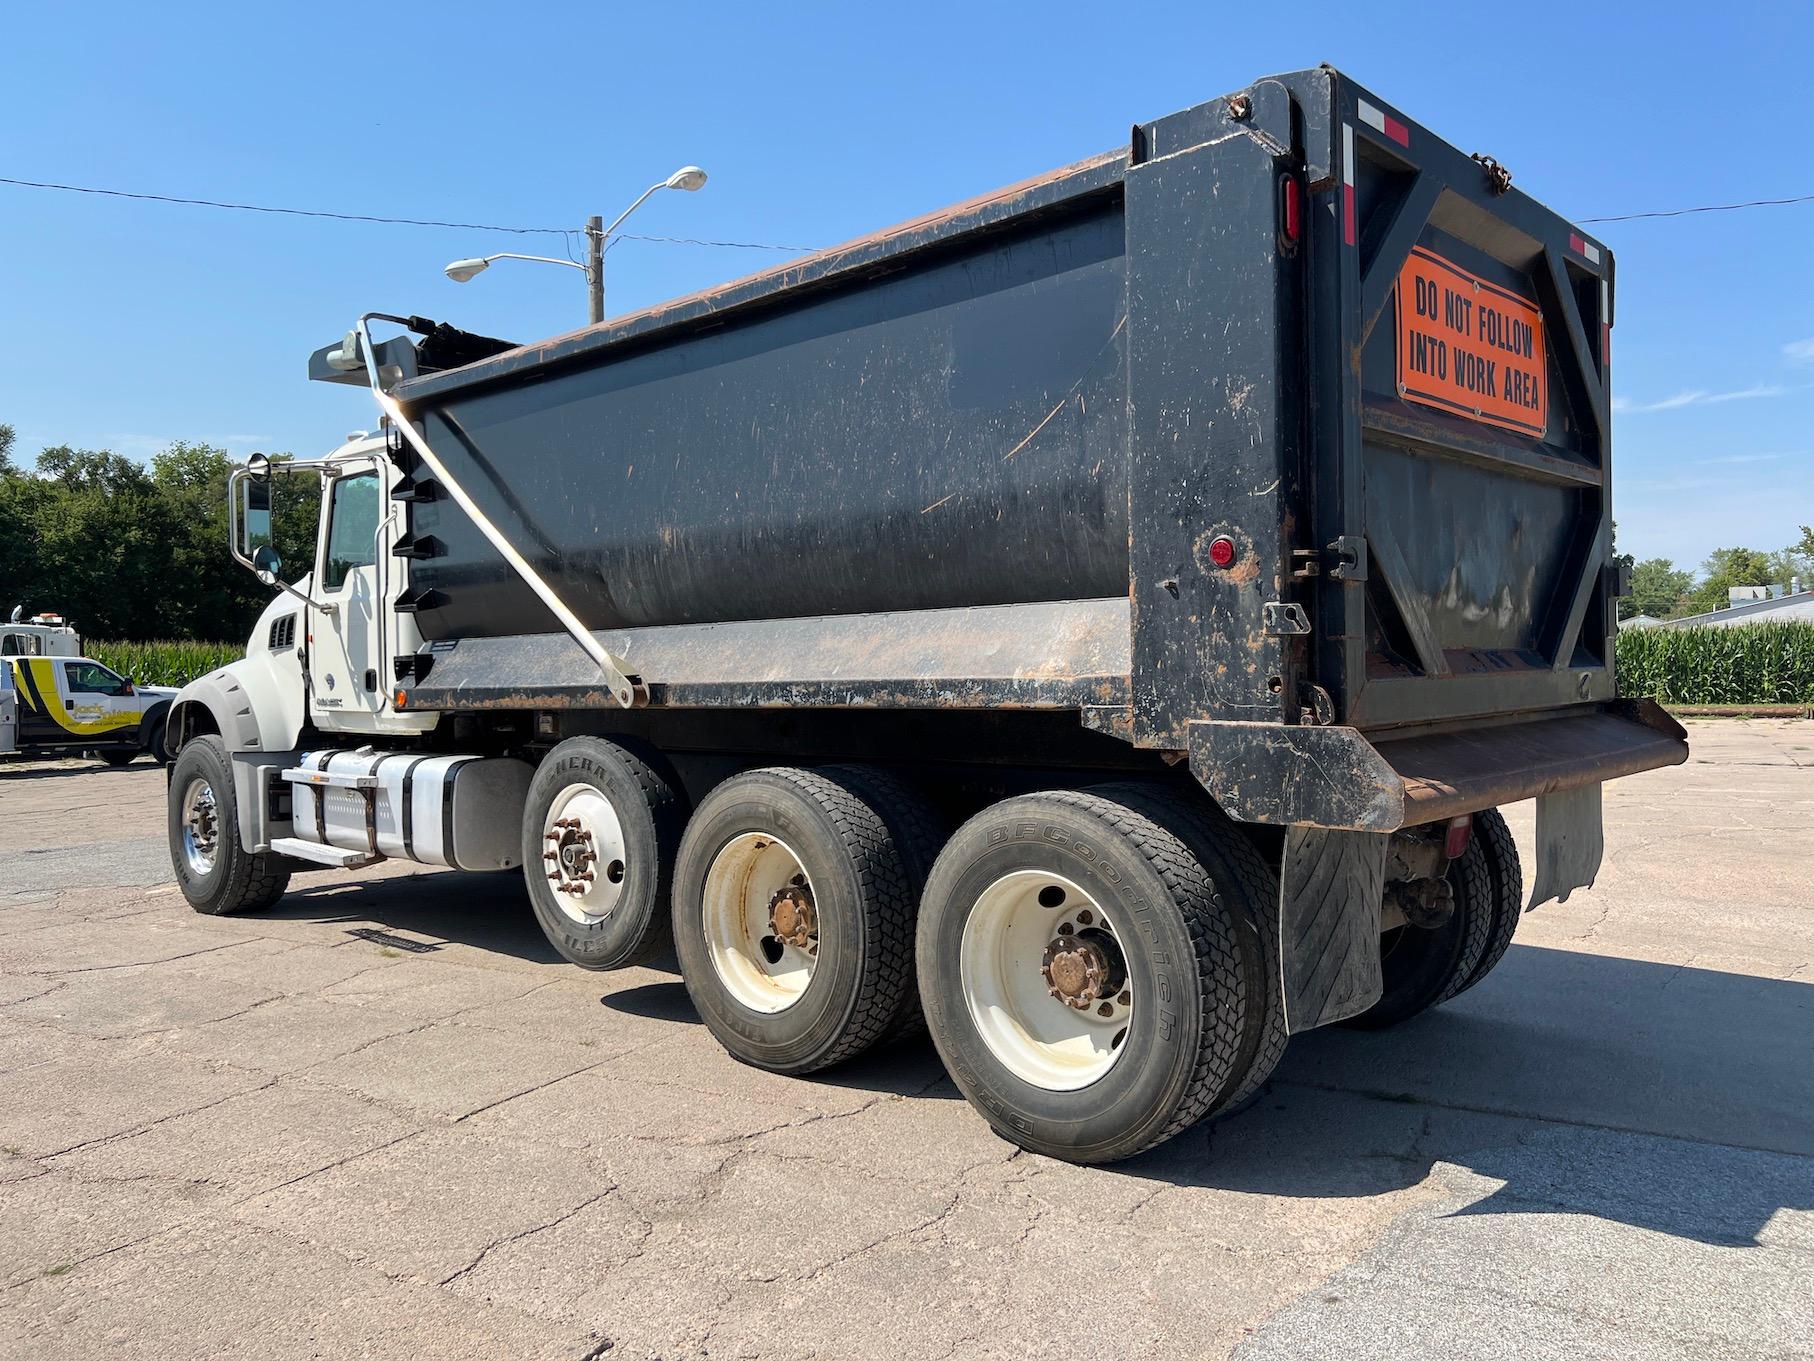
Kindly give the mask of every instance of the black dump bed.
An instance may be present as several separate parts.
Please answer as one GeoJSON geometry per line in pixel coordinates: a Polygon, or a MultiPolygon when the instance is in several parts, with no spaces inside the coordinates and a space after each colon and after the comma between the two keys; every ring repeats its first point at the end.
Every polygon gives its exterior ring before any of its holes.
{"type": "MultiPolygon", "coordinates": [[[[395,392],[449,472],[664,705],[1063,707],[1140,746],[1190,751],[1200,776],[1240,816],[1338,826],[1391,826],[1683,759],[1679,731],[1649,707],[1614,704],[1608,388],[1614,264],[1607,250],[1527,195],[1492,161],[1466,155],[1326,67],[1279,78],[1134,129],[1130,146],[717,290],[401,384],[395,392]]],[[[408,507],[406,596],[430,644],[406,702],[448,709],[597,703],[597,672],[458,507],[430,488],[408,507]]]]}

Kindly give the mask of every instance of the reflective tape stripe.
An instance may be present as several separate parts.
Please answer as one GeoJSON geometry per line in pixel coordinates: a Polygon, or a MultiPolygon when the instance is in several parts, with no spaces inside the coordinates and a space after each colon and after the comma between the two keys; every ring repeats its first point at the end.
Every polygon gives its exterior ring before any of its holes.
{"type": "Polygon", "coordinates": [[[1408,147],[1409,141],[1408,127],[1401,121],[1362,99],[1357,104],[1357,112],[1361,121],[1400,145],[1408,147]]]}
{"type": "Polygon", "coordinates": [[[1355,139],[1352,125],[1344,123],[1342,129],[1342,199],[1343,237],[1345,244],[1352,246],[1357,243],[1357,212],[1355,200],[1355,139]]]}

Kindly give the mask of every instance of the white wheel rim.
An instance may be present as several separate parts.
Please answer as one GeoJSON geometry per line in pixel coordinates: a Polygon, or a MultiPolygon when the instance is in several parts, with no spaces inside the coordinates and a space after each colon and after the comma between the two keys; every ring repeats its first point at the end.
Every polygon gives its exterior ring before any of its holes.
{"type": "Polygon", "coordinates": [[[191,779],[184,792],[180,811],[182,850],[191,872],[204,878],[213,872],[218,848],[219,828],[217,804],[211,785],[200,776],[191,779]]]}
{"type": "Polygon", "coordinates": [[[1123,939],[1112,916],[1073,881],[1044,871],[1023,870],[1000,877],[980,894],[965,923],[960,954],[960,981],[968,1013],[992,1055],[1019,1079],[1048,1091],[1076,1091],[1098,1081],[1115,1065],[1124,1050],[1136,1000],[1124,966],[1123,939]],[[1076,975],[1086,960],[1096,972],[1095,981],[1076,986],[1076,975]],[[1065,983],[1073,1000],[1088,999],[1081,1007],[1052,994],[1065,983]],[[1048,958],[1057,964],[1057,982],[1048,970],[1048,958]]]}
{"type": "Polygon", "coordinates": [[[544,819],[541,866],[560,912],[581,926],[593,926],[609,917],[621,899],[628,872],[624,834],[614,806],[606,795],[590,784],[576,783],[564,787],[554,798],[544,819]]]}
{"type": "Polygon", "coordinates": [[[801,890],[808,905],[814,902],[811,882],[799,857],[787,844],[765,833],[744,833],[733,838],[718,851],[705,876],[702,899],[704,933],[714,969],[732,998],[752,1010],[773,1015],[794,1005],[807,990],[817,964],[818,944],[816,913],[781,919],[793,939],[784,940],[776,934],[773,913],[779,896],[790,889],[797,891],[788,903],[798,903],[801,890]]]}

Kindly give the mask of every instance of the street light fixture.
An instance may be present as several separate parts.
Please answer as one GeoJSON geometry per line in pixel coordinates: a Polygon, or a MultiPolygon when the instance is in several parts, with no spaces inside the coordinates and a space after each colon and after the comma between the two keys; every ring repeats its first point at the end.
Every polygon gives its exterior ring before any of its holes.
{"type": "Polygon", "coordinates": [[[500,259],[519,259],[561,265],[583,270],[585,266],[568,259],[505,252],[487,256],[457,260],[445,266],[444,272],[450,280],[462,283],[467,282],[488,268],[493,261],[500,259]]]}
{"type": "Polygon", "coordinates": [[[647,189],[606,228],[600,215],[589,217],[585,229],[587,240],[587,260],[584,265],[568,259],[505,252],[453,261],[443,268],[446,276],[455,282],[466,283],[500,259],[514,259],[561,265],[582,270],[587,276],[590,324],[604,320],[604,292],[603,259],[606,240],[653,194],[663,189],[695,192],[707,184],[707,172],[695,165],[686,165],[647,189]]]}

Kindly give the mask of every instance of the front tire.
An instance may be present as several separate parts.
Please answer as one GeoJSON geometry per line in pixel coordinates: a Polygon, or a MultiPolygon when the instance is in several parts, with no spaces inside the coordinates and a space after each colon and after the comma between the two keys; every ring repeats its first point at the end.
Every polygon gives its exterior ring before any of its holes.
{"type": "Polygon", "coordinates": [[[142,752],[137,750],[101,748],[94,753],[109,767],[122,768],[131,764],[142,752]]]}
{"type": "Polygon", "coordinates": [[[167,805],[167,835],[176,882],[194,910],[211,916],[259,910],[273,905],[286,891],[291,874],[280,856],[250,853],[240,844],[232,770],[224,745],[218,736],[206,735],[186,743],[173,765],[167,805]]]}
{"type": "Polygon", "coordinates": [[[1259,1045],[1263,991],[1255,988],[1259,961],[1242,948],[1245,882],[1192,850],[1196,834],[1171,797],[1161,791],[1108,789],[1091,792],[1054,791],[1009,799],[983,811],[958,830],[938,859],[922,902],[918,933],[920,991],[929,1029],[952,1079],[1001,1136],[1025,1148],[1074,1162],[1099,1163],[1128,1158],[1174,1136],[1239,1092],[1259,1045]]]}

